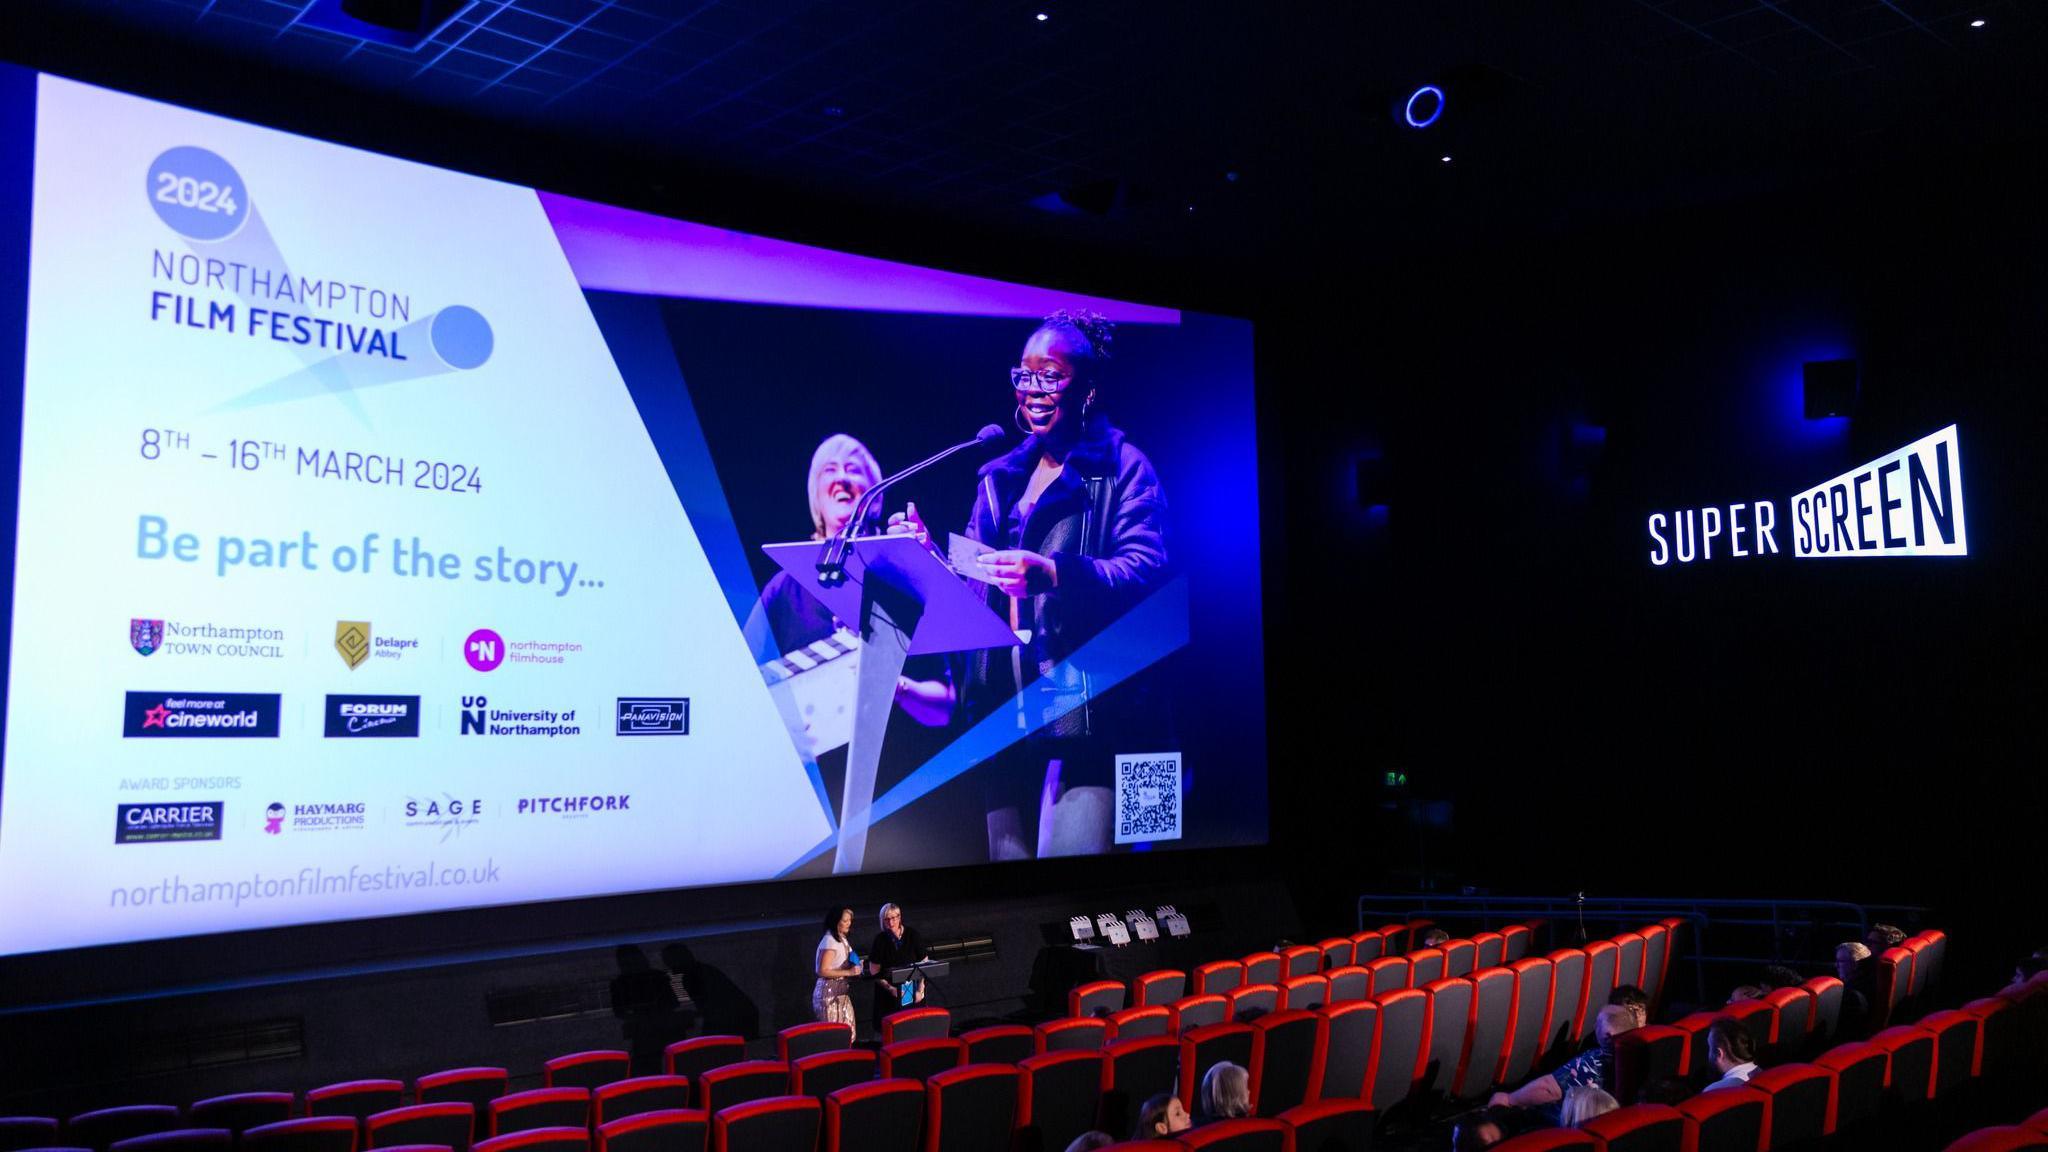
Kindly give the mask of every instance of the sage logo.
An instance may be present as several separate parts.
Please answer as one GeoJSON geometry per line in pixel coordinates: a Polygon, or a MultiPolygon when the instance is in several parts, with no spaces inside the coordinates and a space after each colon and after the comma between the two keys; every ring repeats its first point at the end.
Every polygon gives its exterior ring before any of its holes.
{"type": "Polygon", "coordinates": [[[417,738],[420,730],[420,697],[392,695],[330,695],[326,696],[325,736],[329,738],[417,738]]]}
{"type": "Polygon", "coordinates": [[[172,804],[123,804],[117,806],[115,844],[217,841],[222,837],[224,803],[215,801],[172,804]]]}
{"type": "Polygon", "coordinates": [[[1650,514],[1646,521],[1652,566],[1683,565],[1722,558],[1737,559],[1779,554],[1781,534],[1786,536],[1793,558],[1962,556],[1968,554],[1958,431],[1953,425],[1794,495],[1787,503],[1787,515],[1770,498],[1650,514]]]}

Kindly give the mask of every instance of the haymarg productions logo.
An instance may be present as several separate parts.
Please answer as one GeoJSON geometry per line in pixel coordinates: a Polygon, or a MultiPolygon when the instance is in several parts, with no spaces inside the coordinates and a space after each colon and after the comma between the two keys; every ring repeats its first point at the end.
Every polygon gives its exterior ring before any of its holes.
{"type": "Polygon", "coordinates": [[[274,836],[281,834],[282,826],[285,816],[285,809],[282,803],[274,802],[266,807],[263,833],[274,836]]]}
{"type": "Polygon", "coordinates": [[[371,624],[366,621],[339,621],[336,625],[334,647],[351,672],[359,667],[368,657],[371,650],[371,624]]]}

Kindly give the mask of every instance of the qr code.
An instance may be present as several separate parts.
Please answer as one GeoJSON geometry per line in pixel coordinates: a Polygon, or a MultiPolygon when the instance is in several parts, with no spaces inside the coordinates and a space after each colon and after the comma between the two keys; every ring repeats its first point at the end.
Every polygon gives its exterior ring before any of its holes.
{"type": "Polygon", "coordinates": [[[1182,834],[1181,795],[1182,780],[1180,752],[1149,754],[1120,754],[1115,757],[1116,802],[1114,842],[1119,844],[1179,839],[1182,834]]]}

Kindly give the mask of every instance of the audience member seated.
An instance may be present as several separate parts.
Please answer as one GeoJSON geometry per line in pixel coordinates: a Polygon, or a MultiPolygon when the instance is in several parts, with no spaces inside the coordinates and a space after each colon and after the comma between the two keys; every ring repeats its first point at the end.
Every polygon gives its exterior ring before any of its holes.
{"type": "Polygon", "coordinates": [[[1440,948],[1452,938],[1446,930],[1433,927],[1425,932],[1420,939],[1420,947],[1440,948]]]}
{"type": "Polygon", "coordinates": [[[1837,1042],[1866,1039],[1869,1033],[1870,997],[1873,972],[1869,963],[1872,953],[1866,944],[1854,940],[1839,944],[1835,951],[1835,970],[1843,988],[1836,1033],[1837,1042]]]}
{"type": "Polygon", "coordinates": [[[1192,1119],[1180,1100],[1170,1092],[1149,1098],[1142,1107],[1137,1125],[1131,1136],[1132,1141],[1170,1138],[1193,1127],[1192,1119]]]}
{"type": "Polygon", "coordinates": [[[1791,968],[1776,964],[1767,966],[1762,970],[1760,983],[1765,988],[1766,992],[1784,988],[1798,987],[1804,982],[1804,978],[1791,968]]]}
{"type": "Polygon", "coordinates": [[[1066,1148],[1066,1152],[1095,1152],[1116,1142],[1109,1134],[1098,1130],[1085,1132],[1074,1139],[1066,1148]]]}
{"type": "Polygon", "coordinates": [[[1452,1139],[1452,1152],[1479,1152],[1499,1144],[1507,1137],[1509,1126],[1495,1109],[1489,1108],[1470,1113],[1460,1118],[1454,1127],[1452,1139]]]}
{"type": "Polygon", "coordinates": [[[1649,1022],[1650,997],[1640,987],[1633,985],[1619,985],[1613,989],[1608,1001],[1610,1005],[1617,1005],[1629,1010],[1635,1021],[1636,1028],[1646,1026],[1649,1022]]]}
{"type": "Polygon", "coordinates": [[[1901,929],[1893,925],[1882,923],[1874,923],[1866,933],[1865,942],[1872,954],[1880,954],[1887,949],[1899,946],[1904,942],[1907,934],[1901,929]]]}
{"type": "Polygon", "coordinates": [[[1726,1003],[1731,1004],[1747,1001],[1762,999],[1769,990],[1761,985],[1753,984],[1747,984],[1738,986],[1732,990],[1726,1003]]]}
{"type": "Polygon", "coordinates": [[[1558,1124],[1562,1101],[1570,1089],[1587,1086],[1606,1089],[1612,1080],[1614,1038],[1633,1030],[1637,1026],[1633,1013],[1625,1007],[1611,1004],[1602,1008],[1596,1018],[1595,1033],[1598,1043],[1547,1075],[1538,1077],[1511,1093],[1495,1093],[1488,1103],[1494,1107],[1531,1110],[1541,1116],[1543,1122],[1553,1126],[1558,1124]]]}
{"type": "Polygon", "coordinates": [[[2013,985],[2023,985],[2041,972],[2048,969],[2048,958],[2037,952],[2036,954],[2020,961],[2015,969],[2013,985]]]}
{"type": "Polygon", "coordinates": [[[1733,1017],[1725,1017],[1715,1021],[1709,1028],[1707,1046],[1709,1064],[1720,1078],[1706,1087],[1704,1092],[1743,1086],[1758,1069],[1755,1059],[1755,1042],[1747,1026],[1733,1017]]]}
{"type": "Polygon", "coordinates": [[[1245,1068],[1230,1062],[1221,1062],[1211,1067],[1202,1079],[1200,1087],[1200,1109],[1194,1123],[1206,1124],[1221,1120],[1250,1117],[1251,1113],[1249,1094],[1249,1074],[1245,1068]]]}
{"type": "Polygon", "coordinates": [[[1585,1122],[1618,1108],[1620,1104],[1615,1097],[1600,1087],[1587,1085],[1574,1088],[1567,1092],[1560,1109],[1560,1127],[1581,1128],[1585,1122]]]}

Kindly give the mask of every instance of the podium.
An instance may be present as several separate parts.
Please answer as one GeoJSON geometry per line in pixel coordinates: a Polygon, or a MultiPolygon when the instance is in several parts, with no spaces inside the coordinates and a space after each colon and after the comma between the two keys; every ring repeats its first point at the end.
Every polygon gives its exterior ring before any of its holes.
{"type": "Polygon", "coordinates": [[[843,559],[844,580],[829,583],[821,579],[819,565],[832,541],[806,541],[762,545],[764,553],[837,617],[854,628],[862,641],[833,872],[859,872],[863,864],[882,746],[899,679],[907,656],[1018,646],[1021,640],[984,600],[983,585],[968,583],[942,558],[908,534],[856,537],[846,543],[843,559]]]}

